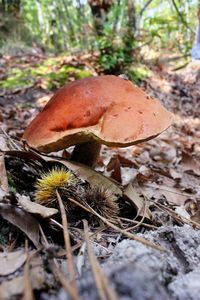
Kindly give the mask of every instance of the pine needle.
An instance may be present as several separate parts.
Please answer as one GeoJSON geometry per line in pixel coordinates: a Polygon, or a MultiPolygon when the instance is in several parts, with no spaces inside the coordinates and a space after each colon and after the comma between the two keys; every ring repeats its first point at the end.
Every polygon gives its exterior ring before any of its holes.
{"type": "Polygon", "coordinates": [[[116,293],[111,287],[107,277],[106,277],[95,256],[92,250],[89,238],[88,228],[88,224],[86,220],[83,220],[84,228],[84,232],[85,240],[87,248],[88,255],[91,266],[94,276],[99,295],[101,299],[102,300],[108,299],[109,300],[117,300],[118,298],[116,293]]]}
{"type": "Polygon", "coordinates": [[[71,244],[70,240],[70,236],[69,232],[68,225],[67,217],[64,205],[62,200],[58,191],[56,189],[56,193],[60,209],[62,222],[63,228],[64,239],[65,243],[66,251],[66,257],[69,258],[65,261],[67,262],[68,261],[67,265],[67,269],[69,274],[69,278],[71,282],[71,286],[73,287],[73,292],[75,296],[73,299],[74,300],[79,300],[78,290],[76,284],[76,274],[74,260],[71,244]]]}
{"type": "MultiPolygon", "coordinates": [[[[165,249],[164,248],[149,241],[141,237],[135,235],[125,230],[120,228],[109,221],[105,218],[100,215],[87,204],[87,207],[84,207],[82,204],[81,207],[84,208],[88,213],[88,209],[89,209],[91,213],[92,213],[98,217],[107,225],[116,231],[119,232],[124,235],[131,239],[135,240],[145,245],[157,250],[161,251],[165,251],[165,249]]],[[[80,206],[78,202],[73,199],[73,202],[80,206]]],[[[71,201],[70,198],[69,200],[71,201]]]]}

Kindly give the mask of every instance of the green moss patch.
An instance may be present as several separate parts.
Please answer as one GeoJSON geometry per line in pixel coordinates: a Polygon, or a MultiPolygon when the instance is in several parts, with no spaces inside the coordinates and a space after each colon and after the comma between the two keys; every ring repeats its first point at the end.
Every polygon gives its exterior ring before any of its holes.
{"type": "Polygon", "coordinates": [[[75,79],[79,79],[87,77],[92,76],[92,72],[85,69],[81,67],[76,67],[68,65],[62,65],[60,60],[59,62],[57,58],[50,58],[40,63],[31,65],[28,67],[19,68],[19,67],[10,68],[4,78],[0,80],[0,89],[11,89],[22,88],[36,84],[40,86],[45,89],[55,89],[60,87],[64,85],[68,80],[73,78],[75,79]]]}
{"type": "Polygon", "coordinates": [[[151,70],[147,68],[147,67],[143,65],[138,65],[140,66],[134,66],[130,67],[128,71],[128,75],[129,79],[137,84],[140,84],[142,80],[144,80],[151,76],[152,74],[151,70]]]}

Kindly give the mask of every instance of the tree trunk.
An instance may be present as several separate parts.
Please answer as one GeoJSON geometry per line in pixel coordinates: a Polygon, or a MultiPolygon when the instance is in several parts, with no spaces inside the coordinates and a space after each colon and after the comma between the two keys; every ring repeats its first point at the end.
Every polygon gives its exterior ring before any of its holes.
{"type": "Polygon", "coordinates": [[[127,59],[129,56],[129,61],[131,64],[132,59],[134,43],[135,39],[136,27],[136,11],[134,3],[134,0],[129,0],[127,1],[128,9],[127,16],[128,14],[127,28],[126,32],[123,38],[124,48],[127,59]]]}
{"type": "Polygon", "coordinates": [[[76,39],[76,34],[75,34],[73,25],[70,18],[70,13],[68,7],[69,6],[68,2],[65,1],[67,0],[62,0],[63,5],[65,9],[65,13],[67,18],[66,17],[65,23],[66,21],[67,26],[69,29],[69,39],[72,44],[76,39]]]}
{"type": "Polygon", "coordinates": [[[16,17],[19,17],[20,13],[20,8],[21,0],[2,0],[0,6],[2,14],[3,13],[7,13],[12,15],[16,17]]]}
{"type": "Polygon", "coordinates": [[[95,30],[98,36],[101,36],[103,32],[103,26],[104,22],[106,22],[108,14],[114,2],[113,0],[88,0],[88,3],[90,6],[93,17],[95,30]]]}

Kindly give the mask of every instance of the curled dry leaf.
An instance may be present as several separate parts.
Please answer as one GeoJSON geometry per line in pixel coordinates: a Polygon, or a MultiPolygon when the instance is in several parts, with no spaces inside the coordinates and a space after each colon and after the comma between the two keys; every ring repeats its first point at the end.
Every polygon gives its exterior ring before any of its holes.
{"type": "Polygon", "coordinates": [[[27,236],[33,243],[36,247],[39,245],[39,224],[35,218],[25,211],[9,204],[0,203],[0,214],[2,218],[6,220],[10,223],[17,227],[23,232],[27,235],[27,236]]]}
{"type": "Polygon", "coordinates": [[[200,210],[197,210],[194,215],[193,215],[189,218],[193,221],[195,221],[195,222],[200,224],[200,210]]]}
{"type": "Polygon", "coordinates": [[[147,219],[151,219],[151,213],[147,205],[145,209],[145,202],[143,197],[140,197],[138,193],[134,188],[132,184],[133,183],[129,183],[127,187],[124,190],[123,196],[124,194],[130,201],[131,199],[131,203],[136,207],[137,211],[137,215],[140,216],[147,218],[147,219]]]}
{"type": "Polygon", "coordinates": [[[5,253],[7,252],[0,253],[0,276],[5,276],[13,273],[17,270],[25,263],[27,256],[27,254],[23,251],[25,250],[16,250],[18,251],[11,252],[5,253]]]}
{"type": "Polygon", "coordinates": [[[120,161],[117,156],[113,157],[112,157],[109,162],[107,166],[107,170],[108,172],[111,171],[111,178],[112,178],[118,182],[122,182],[121,172],[121,168],[120,161]]]}
{"type": "Polygon", "coordinates": [[[58,211],[58,210],[54,208],[49,208],[39,204],[31,201],[30,198],[30,197],[18,194],[17,195],[17,200],[18,202],[24,210],[32,214],[38,215],[42,217],[43,218],[47,218],[51,217],[59,212],[58,211]]]}

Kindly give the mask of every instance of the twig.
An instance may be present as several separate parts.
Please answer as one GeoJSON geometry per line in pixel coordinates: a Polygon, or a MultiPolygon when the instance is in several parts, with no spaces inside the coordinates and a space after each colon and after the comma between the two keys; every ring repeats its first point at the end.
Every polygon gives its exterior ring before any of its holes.
{"type": "Polygon", "coordinates": [[[30,255],[28,251],[28,243],[26,239],[25,247],[27,254],[27,258],[24,269],[24,285],[23,300],[35,300],[35,299],[32,288],[29,275],[30,273],[30,262],[33,257],[38,253],[38,250],[35,251],[30,255]]]}
{"type": "MultiPolygon", "coordinates": [[[[120,217],[119,219],[123,221],[129,222],[132,223],[137,224],[140,222],[138,221],[133,220],[126,218],[120,217]]],[[[157,226],[149,224],[143,222],[141,225],[147,227],[155,229],[159,228],[157,226]]]]}
{"type": "MultiPolygon", "coordinates": [[[[79,241],[81,242],[77,242],[77,244],[72,247],[72,251],[74,252],[76,250],[81,247],[84,242],[85,241],[79,241]]],[[[108,227],[103,227],[105,228],[101,228],[99,229],[95,232],[90,235],[90,237],[93,237],[106,229],[108,227]]],[[[60,256],[58,257],[66,256],[66,250],[61,250],[58,255],[60,256]]]]}
{"type": "Polygon", "coordinates": [[[63,228],[64,239],[65,243],[66,251],[66,256],[68,259],[68,264],[66,260],[69,277],[72,282],[71,282],[73,289],[74,295],[76,295],[76,297],[72,299],[76,300],[75,299],[79,300],[78,290],[76,284],[76,275],[74,261],[70,239],[70,235],[69,234],[67,217],[66,213],[62,200],[58,191],[56,189],[56,193],[60,209],[62,222],[63,228]]]}
{"type": "Polygon", "coordinates": [[[50,268],[52,272],[53,273],[54,273],[56,279],[57,277],[64,288],[69,294],[72,299],[75,300],[80,298],[77,298],[77,292],[71,284],[72,283],[68,282],[63,274],[59,269],[56,264],[54,260],[52,260],[50,264],[50,268]]]}
{"type": "Polygon", "coordinates": [[[157,250],[161,251],[165,251],[165,249],[164,248],[149,241],[141,237],[137,236],[122,229],[113,224],[103,217],[101,216],[97,213],[91,208],[94,213],[95,214],[106,224],[115,230],[121,233],[129,238],[137,241],[145,245],[157,250]]]}
{"type": "Polygon", "coordinates": [[[1,129],[1,130],[7,139],[10,143],[14,150],[20,150],[18,151],[22,150],[22,146],[20,143],[20,147],[17,143],[18,142],[19,144],[18,140],[16,143],[13,138],[10,137],[4,129],[1,129]]]}
{"type": "Polygon", "coordinates": [[[140,16],[142,16],[142,15],[146,9],[151,3],[153,0],[148,0],[144,5],[139,13],[140,16]]]}
{"type": "Polygon", "coordinates": [[[109,283],[108,279],[103,272],[92,250],[89,238],[88,228],[88,224],[86,220],[83,220],[84,228],[84,232],[85,238],[88,254],[89,259],[96,283],[100,298],[103,300],[107,299],[110,300],[117,300],[118,298],[116,293],[111,287],[109,283]]]}
{"type": "Polygon", "coordinates": [[[143,194],[145,204],[144,202],[144,212],[142,218],[138,223],[137,221],[137,224],[128,228],[124,229],[127,231],[129,231],[135,229],[141,225],[144,224],[143,222],[145,218],[146,214],[147,204],[147,199],[145,195],[143,194]]]}
{"type": "Polygon", "coordinates": [[[43,239],[45,245],[48,245],[49,244],[47,239],[42,228],[40,224],[39,223],[39,228],[41,235],[41,236],[43,239]]]}
{"type": "Polygon", "coordinates": [[[188,25],[187,21],[183,18],[183,16],[180,12],[175,1],[176,0],[172,0],[173,5],[179,17],[182,22],[186,27],[187,28],[192,32],[194,33],[194,29],[193,31],[192,28],[188,25]]]}
{"type": "Polygon", "coordinates": [[[58,228],[63,229],[63,226],[58,222],[52,218],[50,218],[50,222],[58,227],[58,228]]]}
{"type": "Polygon", "coordinates": [[[74,199],[70,198],[67,199],[69,200],[77,205],[88,212],[92,213],[91,212],[90,209],[89,209],[83,205],[79,202],[74,199]]]}
{"type": "MultiPolygon", "coordinates": [[[[86,211],[90,210],[90,213],[92,213],[98,217],[100,219],[107,225],[117,231],[123,234],[129,238],[137,241],[145,245],[160,251],[164,251],[166,250],[162,247],[158,245],[156,245],[149,241],[141,237],[139,237],[128,232],[127,231],[120,228],[110,222],[105,218],[100,215],[87,204],[88,208],[84,207],[81,203],[81,207],[85,209],[86,211]]],[[[75,203],[80,206],[80,204],[79,202],[75,202],[75,199],[74,202],[75,203]]]]}

